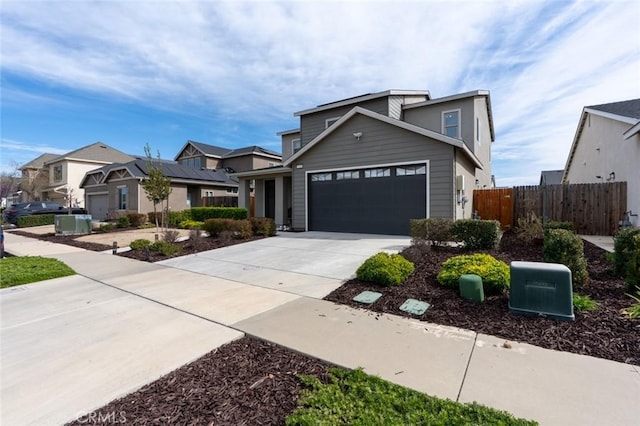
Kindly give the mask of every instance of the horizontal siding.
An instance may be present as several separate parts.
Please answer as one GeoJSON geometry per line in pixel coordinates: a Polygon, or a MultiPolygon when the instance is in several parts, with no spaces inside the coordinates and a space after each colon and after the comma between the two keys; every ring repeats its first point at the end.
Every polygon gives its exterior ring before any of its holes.
{"type": "Polygon", "coordinates": [[[423,160],[430,160],[430,216],[439,217],[453,217],[453,155],[454,147],[361,115],[356,115],[328,137],[306,153],[293,166],[293,222],[296,229],[304,228],[306,220],[305,172],[320,170],[330,170],[351,167],[364,167],[380,164],[412,162],[423,160]],[[359,142],[353,136],[353,132],[363,132],[359,142]],[[302,165],[303,169],[298,169],[297,165],[302,165]]]}
{"type": "Polygon", "coordinates": [[[355,104],[311,114],[308,114],[300,117],[301,133],[301,141],[303,145],[307,144],[325,130],[325,123],[328,118],[340,117],[344,115],[356,106],[358,106],[387,116],[389,111],[388,98],[384,97],[376,100],[355,104]]]}

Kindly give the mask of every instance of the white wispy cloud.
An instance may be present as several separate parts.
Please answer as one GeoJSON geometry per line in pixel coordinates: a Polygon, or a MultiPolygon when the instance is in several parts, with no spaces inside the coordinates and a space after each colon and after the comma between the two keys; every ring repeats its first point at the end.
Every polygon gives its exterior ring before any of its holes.
{"type": "Polygon", "coordinates": [[[292,113],[321,103],[384,89],[429,89],[435,97],[477,89],[491,90],[497,138],[494,147],[494,171],[500,184],[536,183],[541,169],[563,168],[582,106],[640,97],[640,7],[634,2],[540,2],[536,1],[428,2],[354,1],[348,2],[166,1],[144,2],[4,2],[2,18],[2,71],[47,83],[174,111],[192,111],[229,121],[225,135],[241,131],[243,120],[253,123],[292,122],[292,113]]]}

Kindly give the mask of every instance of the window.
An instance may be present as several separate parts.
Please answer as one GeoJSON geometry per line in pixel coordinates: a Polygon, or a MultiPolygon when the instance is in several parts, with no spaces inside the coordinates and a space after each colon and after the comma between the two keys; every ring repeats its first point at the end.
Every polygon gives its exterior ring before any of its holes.
{"type": "Polygon", "coordinates": [[[62,181],[62,165],[55,165],[53,169],[53,174],[54,182],[57,182],[62,181]]]}
{"type": "Polygon", "coordinates": [[[200,157],[196,157],[196,158],[183,159],[181,162],[183,166],[193,168],[200,169],[201,167],[201,161],[200,157]]]}
{"type": "Polygon", "coordinates": [[[229,188],[225,191],[228,193],[234,193],[234,194],[238,193],[238,188],[229,188]]]}
{"type": "Polygon", "coordinates": [[[292,147],[293,153],[295,153],[299,150],[301,149],[301,140],[299,139],[293,139],[292,142],[292,147]]]}
{"type": "Polygon", "coordinates": [[[444,111],[443,114],[443,134],[455,138],[460,138],[460,132],[459,134],[460,124],[460,110],[444,111]]]}
{"type": "Polygon", "coordinates": [[[311,175],[311,180],[314,181],[330,181],[332,180],[332,176],[331,173],[316,173],[311,175]]]}
{"type": "Polygon", "coordinates": [[[396,170],[396,176],[405,176],[418,175],[422,175],[426,174],[426,169],[425,165],[416,165],[414,166],[409,166],[397,167],[396,170]]]}
{"type": "Polygon", "coordinates": [[[334,117],[325,120],[325,129],[329,127],[339,120],[342,117],[334,117]]]}
{"type": "Polygon", "coordinates": [[[480,117],[476,117],[476,140],[480,146],[481,142],[481,133],[482,129],[481,128],[481,122],[479,118],[480,117]]]}
{"type": "Polygon", "coordinates": [[[336,175],[336,180],[359,179],[360,175],[359,171],[343,171],[341,172],[337,172],[336,175]]]}
{"type": "Polygon", "coordinates": [[[214,195],[214,191],[205,191],[205,197],[213,197],[214,195]]]}
{"type": "Polygon", "coordinates": [[[198,157],[194,159],[194,167],[197,169],[201,169],[201,159],[202,158],[198,157]]]}
{"type": "Polygon", "coordinates": [[[379,168],[377,169],[373,169],[365,170],[365,178],[387,177],[391,176],[390,175],[390,169],[388,168],[379,168]]]}
{"type": "Polygon", "coordinates": [[[127,192],[127,187],[121,187],[119,188],[118,189],[118,209],[121,210],[127,210],[127,206],[128,202],[127,197],[128,199],[127,192]]]}

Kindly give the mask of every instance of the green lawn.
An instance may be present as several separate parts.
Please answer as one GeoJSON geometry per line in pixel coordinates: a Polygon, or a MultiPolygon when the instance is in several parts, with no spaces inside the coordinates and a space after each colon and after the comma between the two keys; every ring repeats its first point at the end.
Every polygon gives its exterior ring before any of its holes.
{"type": "Polygon", "coordinates": [[[463,404],[430,396],[386,381],[366,374],[361,370],[351,370],[331,369],[328,383],[323,383],[314,376],[302,376],[301,379],[309,389],[304,391],[299,402],[299,408],[287,418],[286,425],[292,425],[426,425],[536,425],[536,422],[516,418],[508,413],[474,403],[470,404],[463,404]]]}
{"type": "Polygon", "coordinates": [[[4,288],[24,284],[76,274],[73,270],[62,262],[58,260],[36,256],[35,257],[27,256],[25,257],[9,257],[0,259],[0,288],[4,288]]]}

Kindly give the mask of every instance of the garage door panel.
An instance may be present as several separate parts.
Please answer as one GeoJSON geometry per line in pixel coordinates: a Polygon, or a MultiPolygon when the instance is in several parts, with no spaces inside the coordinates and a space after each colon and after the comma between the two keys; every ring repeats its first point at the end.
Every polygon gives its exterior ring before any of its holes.
{"type": "Polygon", "coordinates": [[[409,219],[426,217],[426,175],[400,176],[381,177],[365,178],[362,172],[359,179],[316,181],[309,181],[309,229],[323,231],[409,235],[409,219]]]}

